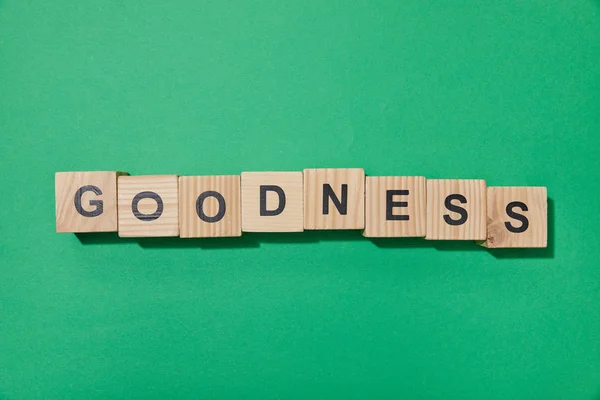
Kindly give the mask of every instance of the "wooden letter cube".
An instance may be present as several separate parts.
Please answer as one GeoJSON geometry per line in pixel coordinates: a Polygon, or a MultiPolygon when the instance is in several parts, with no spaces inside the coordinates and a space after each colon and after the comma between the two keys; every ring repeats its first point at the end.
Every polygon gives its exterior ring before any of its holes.
{"type": "Polygon", "coordinates": [[[486,184],[484,180],[463,180],[427,179],[427,230],[426,239],[431,240],[485,240],[486,234],[486,184]]]}
{"type": "Polygon", "coordinates": [[[240,189],[240,176],[235,174],[230,176],[192,176],[180,177],[180,226],[182,238],[217,237],[226,237],[241,236],[241,212],[240,189]]]}
{"type": "Polygon", "coordinates": [[[367,176],[366,181],[366,214],[365,229],[363,233],[364,237],[424,237],[426,233],[426,177],[380,176],[367,176]]]}
{"type": "Polygon", "coordinates": [[[365,178],[364,169],[304,169],[304,228],[310,230],[318,230],[363,229],[365,224],[364,209],[365,192],[364,188],[365,178]]]}
{"type": "Polygon", "coordinates": [[[155,176],[122,176],[118,178],[118,229],[120,237],[157,237],[178,236],[179,232],[178,209],[178,175],[157,175],[155,176]]]}
{"type": "Polygon", "coordinates": [[[304,221],[303,192],[303,172],[242,172],[241,177],[242,203],[242,231],[247,232],[303,232],[304,221]]]}
{"type": "Polygon", "coordinates": [[[543,248],[547,246],[547,189],[543,187],[487,187],[487,239],[482,245],[489,248],[543,248]]]}
{"type": "Polygon", "coordinates": [[[57,172],[55,176],[56,226],[56,232],[117,232],[117,177],[125,173],[113,171],[105,172],[57,172]]]}

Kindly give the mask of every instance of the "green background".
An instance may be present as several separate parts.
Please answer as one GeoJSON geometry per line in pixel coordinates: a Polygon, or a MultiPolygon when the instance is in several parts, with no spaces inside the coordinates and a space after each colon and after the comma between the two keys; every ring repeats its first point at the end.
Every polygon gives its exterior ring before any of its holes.
{"type": "Polygon", "coordinates": [[[0,243],[0,399],[263,398],[331,398],[600,399],[600,263],[597,249],[600,164],[600,0],[398,1],[50,1],[0,0],[0,243]],[[369,175],[424,175],[431,178],[485,178],[489,185],[547,185],[550,199],[550,248],[543,250],[485,250],[469,242],[429,242],[407,239],[367,240],[358,231],[291,234],[246,234],[242,238],[209,240],[155,239],[118,239],[115,234],[77,235],[54,233],[54,172],[82,170],[123,170],[135,174],[236,174],[242,171],[299,170],[310,167],[363,167],[369,175]]]}

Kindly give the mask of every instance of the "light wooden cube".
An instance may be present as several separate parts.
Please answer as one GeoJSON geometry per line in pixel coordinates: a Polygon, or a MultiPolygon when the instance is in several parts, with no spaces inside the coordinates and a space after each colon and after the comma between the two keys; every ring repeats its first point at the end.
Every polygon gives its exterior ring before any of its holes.
{"type": "Polygon", "coordinates": [[[487,187],[487,240],[481,244],[489,248],[547,248],[547,187],[487,187]]]}
{"type": "Polygon", "coordinates": [[[242,231],[247,232],[303,232],[304,222],[303,191],[303,172],[242,172],[241,177],[242,205],[242,231]]]}
{"type": "Polygon", "coordinates": [[[56,225],[56,232],[117,232],[117,177],[127,173],[114,171],[103,171],[101,172],[56,172],[55,177],[56,225]]]}
{"type": "Polygon", "coordinates": [[[363,229],[365,222],[365,192],[364,188],[365,182],[364,169],[304,169],[304,228],[310,230],[331,230],[354,229],[363,229]]]}
{"type": "Polygon", "coordinates": [[[214,237],[230,237],[241,236],[241,220],[240,175],[230,175],[228,176],[180,176],[180,237],[185,238],[214,237]]]}
{"type": "Polygon", "coordinates": [[[484,240],[486,236],[486,184],[484,180],[465,180],[427,179],[427,230],[426,239],[431,240],[484,240]]]}
{"type": "Polygon", "coordinates": [[[412,177],[404,176],[366,176],[366,204],[365,229],[362,234],[366,237],[424,237],[426,233],[426,181],[425,177],[416,176],[412,177]]]}
{"type": "Polygon", "coordinates": [[[178,209],[178,175],[156,175],[154,176],[122,176],[118,178],[118,229],[120,237],[161,237],[178,236],[179,232],[178,209]]]}

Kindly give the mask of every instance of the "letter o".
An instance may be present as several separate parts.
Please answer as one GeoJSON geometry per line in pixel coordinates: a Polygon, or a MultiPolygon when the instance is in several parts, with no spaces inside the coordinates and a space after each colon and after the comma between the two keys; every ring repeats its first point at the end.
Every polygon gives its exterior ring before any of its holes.
{"type": "Polygon", "coordinates": [[[139,192],[133,199],[132,202],[132,211],[135,217],[142,221],[152,221],[158,219],[162,215],[164,206],[162,199],[157,193],[150,191],[139,192]],[[157,208],[155,212],[151,214],[142,214],[139,210],[138,205],[141,200],[147,198],[155,200],[157,204],[157,208]]]}
{"type": "Polygon", "coordinates": [[[226,204],[225,200],[221,194],[215,191],[207,191],[200,194],[196,202],[196,211],[199,218],[203,221],[209,223],[214,223],[220,221],[224,217],[226,210],[226,204]],[[206,215],[204,212],[203,207],[204,200],[209,197],[214,197],[218,202],[219,207],[218,211],[216,215],[211,217],[206,215]]]}

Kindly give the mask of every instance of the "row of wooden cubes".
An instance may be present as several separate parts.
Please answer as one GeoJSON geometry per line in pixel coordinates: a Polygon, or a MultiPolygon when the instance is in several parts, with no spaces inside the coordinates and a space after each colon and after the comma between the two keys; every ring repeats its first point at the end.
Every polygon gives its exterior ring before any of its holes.
{"type": "Polygon", "coordinates": [[[56,232],[97,232],[118,231],[120,237],[178,236],[185,238],[239,236],[244,232],[298,232],[306,230],[362,229],[365,237],[424,237],[431,240],[476,240],[488,247],[547,247],[547,193],[545,187],[487,187],[484,180],[466,179],[428,179],[418,176],[365,176],[363,169],[306,169],[302,172],[245,172],[240,175],[212,176],[181,176],[173,175],[133,176],[120,172],[60,172],[56,174],[56,232]]]}

